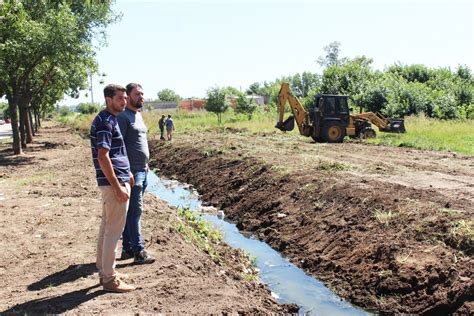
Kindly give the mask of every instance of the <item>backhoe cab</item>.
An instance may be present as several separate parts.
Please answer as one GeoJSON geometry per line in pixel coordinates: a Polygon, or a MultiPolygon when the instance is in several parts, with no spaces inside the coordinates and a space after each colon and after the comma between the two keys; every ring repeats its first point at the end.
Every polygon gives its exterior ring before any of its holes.
{"type": "Polygon", "coordinates": [[[345,136],[365,138],[369,138],[377,136],[370,123],[377,126],[380,131],[399,133],[405,133],[404,120],[391,120],[386,118],[379,113],[368,112],[351,115],[347,101],[351,100],[355,103],[353,99],[348,96],[336,95],[317,95],[312,106],[307,112],[303,107],[297,98],[293,96],[290,92],[288,83],[282,83],[279,94],[277,107],[278,115],[278,120],[275,127],[283,131],[292,131],[296,121],[300,134],[306,136],[311,137],[318,142],[341,143],[345,136]],[[285,106],[288,101],[293,115],[283,122],[285,106]]]}

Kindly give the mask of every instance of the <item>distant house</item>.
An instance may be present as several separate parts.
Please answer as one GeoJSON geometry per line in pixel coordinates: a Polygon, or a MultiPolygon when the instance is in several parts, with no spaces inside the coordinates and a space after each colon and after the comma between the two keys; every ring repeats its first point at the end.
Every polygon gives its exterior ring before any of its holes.
{"type": "Polygon", "coordinates": [[[170,110],[174,111],[177,110],[178,104],[179,103],[173,102],[169,102],[151,101],[145,101],[144,103],[144,107],[145,109],[158,110],[165,110],[169,111],[170,110]]]}
{"type": "Polygon", "coordinates": [[[254,95],[249,95],[244,97],[249,100],[253,100],[256,104],[260,106],[264,106],[266,103],[264,102],[265,100],[264,96],[254,95]]]}
{"type": "Polygon", "coordinates": [[[203,110],[206,102],[206,100],[200,99],[186,99],[181,101],[179,105],[180,109],[186,111],[203,110]]]}
{"type": "MultiPolygon", "coordinates": [[[[263,96],[253,95],[248,95],[244,97],[248,100],[254,101],[253,102],[261,107],[263,107],[265,104],[264,100],[265,101],[263,96]]],[[[237,102],[238,96],[230,95],[228,98],[230,105],[233,109],[235,109],[237,105],[237,102]]]]}

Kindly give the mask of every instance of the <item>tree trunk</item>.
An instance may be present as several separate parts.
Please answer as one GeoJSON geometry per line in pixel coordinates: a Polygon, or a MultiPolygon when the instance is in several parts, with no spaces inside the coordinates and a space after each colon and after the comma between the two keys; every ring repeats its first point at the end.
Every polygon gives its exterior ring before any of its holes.
{"type": "Polygon", "coordinates": [[[37,111],[36,107],[33,107],[33,113],[32,113],[34,120],[34,137],[35,135],[38,131],[38,120],[37,111]]]}
{"type": "Polygon", "coordinates": [[[19,100],[18,104],[19,114],[20,134],[21,146],[23,149],[27,148],[26,137],[26,128],[25,124],[26,120],[26,111],[23,105],[23,99],[22,101],[20,97],[19,100]]]}
{"type": "Polygon", "coordinates": [[[40,126],[41,127],[40,113],[40,109],[38,108],[36,108],[35,111],[36,117],[36,121],[39,129],[40,126]]]}
{"type": "Polygon", "coordinates": [[[25,149],[26,147],[26,138],[25,123],[25,114],[23,110],[19,106],[19,121],[20,139],[22,149],[25,149]]]}
{"type": "MultiPolygon", "coordinates": [[[[31,111],[31,106],[30,106],[27,111],[28,113],[29,127],[32,137],[35,136],[35,132],[34,123],[31,111]]],[[[31,141],[32,143],[32,140],[31,141]]]]}
{"type": "Polygon", "coordinates": [[[29,113],[28,104],[29,103],[25,97],[20,97],[19,99],[19,103],[18,103],[20,111],[20,130],[22,138],[21,137],[22,147],[26,149],[26,144],[32,143],[33,139],[32,129],[32,125],[30,119],[29,113]]]}
{"type": "Polygon", "coordinates": [[[18,126],[18,121],[17,110],[18,108],[17,103],[17,99],[13,98],[8,99],[10,115],[12,129],[13,143],[12,145],[13,149],[15,155],[19,155],[22,154],[21,140],[20,136],[20,132],[18,126]]]}

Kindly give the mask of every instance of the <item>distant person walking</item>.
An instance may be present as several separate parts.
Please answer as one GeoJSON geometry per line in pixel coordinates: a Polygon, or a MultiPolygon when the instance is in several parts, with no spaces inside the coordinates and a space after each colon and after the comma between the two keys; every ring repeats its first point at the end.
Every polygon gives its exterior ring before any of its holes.
{"type": "Polygon", "coordinates": [[[134,178],[134,184],[131,189],[130,200],[125,227],[123,233],[121,260],[134,258],[134,263],[139,264],[153,263],[155,260],[144,248],[144,240],[141,234],[141,217],[143,210],[143,197],[148,183],[147,179],[149,155],[149,151],[147,139],[147,129],[140,111],[143,106],[144,100],[142,86],[136,83],[131,83],[126,86],[127,97],[127,105],[125,111],[117,117],[118,123],[123,136],[124,141],[130,163],[130,168],[134,178]]]}
{"type": "Polygon", "coordinates": [[[171,115],[168,115],[168,119],[167,117],[166,122],[167,138],[169,142],[170,141],[172,140],[172,133],[175,129],[173,119],[172,121],[171,115]]]}
{"type": "Polygon", "coordinates": [[[129,292],[135,288],[127,284],[121,279],[126,276],[117,273],[115,266],[116,247],[125,225],[131,185],[133,186],[133,177],[131,177],[130,167],[124,142],[118,125],[116,116],[124,110],[127,98],[125,93],[126,89],[118,85],[110,84],[105,87],[104,94],[106,102],[106,109],[98,113],[91,125],[90,136],[93,161],[95,167],[97,183],[101,192],[103,209],[98,239],[96,265],[99,271],[100,283],[105,291],[120,292],[129,292]]]}
{"type": "Polygon", "coordinates": [[[165,115],[162,115],[161,119],[159,121],[160,136],[160,140],[165,140],[164,135],[165,124],[166,118],[165,120],[165,115]]]}

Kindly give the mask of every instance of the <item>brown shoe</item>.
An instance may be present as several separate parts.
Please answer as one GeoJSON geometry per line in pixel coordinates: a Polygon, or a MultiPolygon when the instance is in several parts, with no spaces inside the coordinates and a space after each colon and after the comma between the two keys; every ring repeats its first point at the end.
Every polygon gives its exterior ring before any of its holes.
{"type": "Polygon", "coordinates": [[[103,290],[110,292],[122,293],[129,292],[135,290],[135,287],[132,286],[127,284],[123,281],[118,278],[115,278],[110,281],[106,283],[103,284],[103,290]]]}
{"type": "MultiPolygon", "coordinates": [[[[116,279],[117,278],[123,280],[125,280],[129,278],[129,275],[123,273],[117,272],[115,274],[116,279]]],[[[102,285],[103,285],[103,278],[101,277],[99,277],[99,284],[102,285]]]]}

